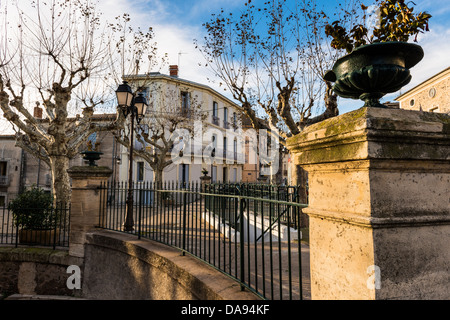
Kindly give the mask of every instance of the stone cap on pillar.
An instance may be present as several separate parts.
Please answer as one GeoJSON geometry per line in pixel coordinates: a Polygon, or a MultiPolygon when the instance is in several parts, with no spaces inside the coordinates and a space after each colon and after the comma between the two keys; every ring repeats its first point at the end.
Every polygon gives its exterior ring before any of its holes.
{"type": "Polygon", "coordinates": [[[309,126],[300,134],[288,139],[287,143],[291,153],[295,154],[294,162],[299,165],[357,160],[383,159],[390,160],[450,160],[450,115],[443,114],[399,109],[365,107],[309,126]]]}
{"type": "Polygon", "coordinates": [[[76,166],[69,168],[67,171],[72,179],[97,178],[103,178],[111,176],[113,170],[108,167],[100,166],[76,166]]]}
{"type": "Polygon", "coordinates": [[[309,237],[311,250],[310,263],[312,299],[449,299],[449,289],[450,247],[449,243],[450,223],[449,189],[450,183],[450,115],[398,109],[365,107],[309,126],[301,133],[288,139],[287,146],[293,155],[294,163],[303,167],[308,173],[309,198],[307,208],[302,211],[310,217],[309,237]]]}
{"type": "Polygon", "coordinates": [[[68,169],[67,171],[69,175],[72,180],[72,191],[75,188],[96,188],[102,183],[106,181],[112,174],[113,170],[107,167],[99,166],[75,166],[68,169]]]}
{"type": "Polygon", "coordinates": [[[366,107],[311,125],[301,133],[288,139],[288,147],[293,155],[293,163],[302,166],[309,174],[309,208],[304,211],[331,217],[367,226],[385,226],[393,224],[428,223],[450,223],[450,214],[448,188],[450,181],[450,115],[398,109],[366,107]]]}

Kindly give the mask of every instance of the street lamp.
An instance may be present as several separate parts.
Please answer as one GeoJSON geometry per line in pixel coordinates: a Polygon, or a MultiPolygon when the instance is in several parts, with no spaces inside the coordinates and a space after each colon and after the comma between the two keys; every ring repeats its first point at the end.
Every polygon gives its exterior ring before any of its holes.
{"type": "Polygon", "coordinates": [[[140,124],[140,122],[144,116],[148,105],[146,98],[140,92],[137,97],[136,97],[131,88],[125,80],[119,86],[116,92],[117,99],[119,108],[122,110],[124,116],[127,117],[130,113],[131,119],[131,129],[129,159],[129,177],[128,175],[129,182],[127,200],[127,209],[126,218],[124,226],[124,231],[134,231],[133,208],[133,190],[132,186],[133,182],[132,180],[133,158],[134,130],[134,119],[137,118],[137,123],[140,124]]]}

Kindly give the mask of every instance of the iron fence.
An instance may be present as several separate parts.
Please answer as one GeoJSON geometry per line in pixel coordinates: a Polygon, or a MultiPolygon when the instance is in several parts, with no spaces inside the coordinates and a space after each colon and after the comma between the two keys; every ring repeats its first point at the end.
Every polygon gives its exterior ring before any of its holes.
{"type": "MultiPolygon", "coordinates": [[[[0,207],[0,244],[13,245],[17,247],[20,245],[31,246],[37,246],[52,247],[54,250],[57,247],[69,247],[70,211],[70,206],[59,204],[51,208],[49,212],[45,212],[47,222],[52,221],[46,229],[35,229],[25,228],[17,221],[15,216],[11,210],[9,210],[7,206],[0,207]]],[[[30,216],[36,216],[33,212],[33,210],[37,210],[42,211],[42,208],[29,208],[30,216]]]]}
{"type": "MultiPolygon", "coordinates": [[[[174,182],[161,184],[149,183],[136,183],[131,186],[133,190],[133,209],[134,231],[126,231],[140,238],[145,238],[163,243],[180,249],[183,254],[189,254],[203,261],[239,282],[242,288],[246,288],[265,299],[301,299],[308,298],[308,290],[305,291],[304,275],[302,271],[302,263],[305,247],[300,240],[301,228],[300,209],[308,206],[299,202],[297,187],[272,187],[243,184],[218,184],[178,183],[174,182]]],[[[128,187],[126,183],[106,183],[101,186],[101,207],[99,227],[106,229],[124,232],[128,187]]]]}

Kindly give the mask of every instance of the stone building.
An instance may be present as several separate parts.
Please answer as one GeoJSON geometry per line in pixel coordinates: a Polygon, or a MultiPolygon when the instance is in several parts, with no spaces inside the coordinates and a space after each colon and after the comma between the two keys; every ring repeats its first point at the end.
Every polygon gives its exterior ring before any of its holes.
{"type": "MultiPolygon", "coordinates": [[[[162,181],[195,182],[202,176],[202,170],[206,169],[213,182],[223,181],[232,182],[241,181],[244,158],[241,142],[242,126],[240,117],[242,110],[237,104],[208,86],[178,77],[178,66],[172,64],[169,75],[155,72],[143,75],[125,76],[126,81],[133,87],[142,87],[150,106],[147,110],[146,118],[157,117],[163,121],[171,122],[163,117],[184,116],[183,124],[176,129],[191,125],[190,129],[198,138],[190,137],[190,150],[183,150],[183,161],[178,161],[164,168],[162,181]],[[211,159],[205,161],[211,155],[211,159]]],[[[155,174],[149,164],[137,155],[133,160],[133,181],[155,182],[155,174]]],[[[126,181],[128,177],[129,167],[128,149],[121,145],[121,151],[120,181],[126,181]]],[[[157,149],[148,144],[144,145],[140,142],[135,141],[135,148],[145,148],[150,152],[158,152],[157,149]]],[[[144,127],[146,120],[142,121],[144,127]]]]}
{"type": "MultiPolygon", "coordinates": [[[[258,182],[258,178],[260,175],[260,165],[258,157],[258,153],[251,146],[250,141],[250,137],[246,137],[244,143],[244,153],[245,159],[243,167],[242,178],[242,182],[254,183],[258,182]]],[[[249,117],[243,116],[242,119],[242,124],[243,130],[250,130],[252,127],[249,117]]]]}
{"type": "Polygon", "coordinates": [[[431,112],[450,113],[450,66],[421,83],[415,87],[400,95],[400,96],[395,99],[400,102],[400,109],[417,110],[431,112]]]}
{"type": "MultiPolygon", "coordinates": [[[[255,151],[255,145],[252,145],[251,135],[247,134],[245,137],[245,143],[243,151],[245,156],[245,161],[243,167],[242,178],[242,182],[251,183],[267,183],[276,184],[289,183],[290,179],[290,171],[291,171],[289,163],[290,155],[287,149],[283,147],[279,143],[278,160],[272,171],[270,165],[265,164],[261,161],[259,152],[260,147],[259,145],[255,151]]],[[[253,130],[252,127],[251,121],[247,116],[243,115],[242,118],[242,127],[243,131],[249,130],[249,131],[253,130]]],[[[267,139],[262,134],[259,139],[267,139]]],[[[264,142],[260,141],[260,143],[264,144],[268,141],[264,140],[264,142]]]]}
{"type": "Polygon", "coordinates": [[[2,135],[0,138],[0,207],[2,207],[17,195],[23,187],[24,181],[24,164],[26,155],[23,150],[15,146],[15,138],[11,135],[2,135]]]}
{"type": "MultiPolygon", "coordinates": [[[[22,191],[34,185],[39,187],[49,192],[51,191],[52,177],[49,166],[43,161],[37,158],[15,145],[15,139],[14,135],[0,135],[0,207],[2,207],[17,196],[22,191]]],[[[110,179],[118,180],[118,166],[120,162],[119,149],[113,135],[109,132],[99,132],[91,135],[89,139],[94,145],[97,144],[97,150],[103,153],[100,160],[96,161],[98,166],[106,166],[114,170],[110,179]]],[[[81,155],[78,155],[70,161],[70,166],[86,165],[87,162],[83,159],[81,155]]],[[[115,114],[94,115],[97,121],[110,121],[115,118],[115,114]]],[[[86,144],[80,147],[80,152],[88,149],[86,144]]]]}

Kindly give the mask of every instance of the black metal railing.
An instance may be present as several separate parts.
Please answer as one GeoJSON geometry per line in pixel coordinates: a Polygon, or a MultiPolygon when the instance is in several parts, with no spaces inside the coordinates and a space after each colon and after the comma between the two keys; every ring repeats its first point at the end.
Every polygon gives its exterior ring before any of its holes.
{"type": "MultiPolygon", "coordinates": [[[[175,183],[160,184],[150,183],[133,183],[134,207],[134,229],[131,233],[140,238],[146,238],[178,248],[185,254],[189,254],[203,261],[238,281],[242,286],[266,299],[303,299],[308,296],[304,289],[302,267],[302,246],[299,235],[302,228],[299,216],[305,205],[298,202],[297,187],[272,187],[243,184],[219,184],[175,183]]],[[[107,183],[101,186],[101,207],[99,227],[122,232],[126,214],[126,200],[128,188],[126,183],[107,183]]]]}
{"type": "MultiPolygon", "coordinates": [[[[45,213],[47,222],[47,228],[26,228],[19,223],[11,210],[9,210],[7,206],[3,207],[0,207],[0,244],[19,246],[37,246],[52,247],[54,250],[57,247],[69,247],[70,213],[70,206],[62,205],[58,204],[45,213]]],[[[33,214],[32,210],[37,210],[42,211],[42,208],[28,208],[31,217],[33,214]]]]}

